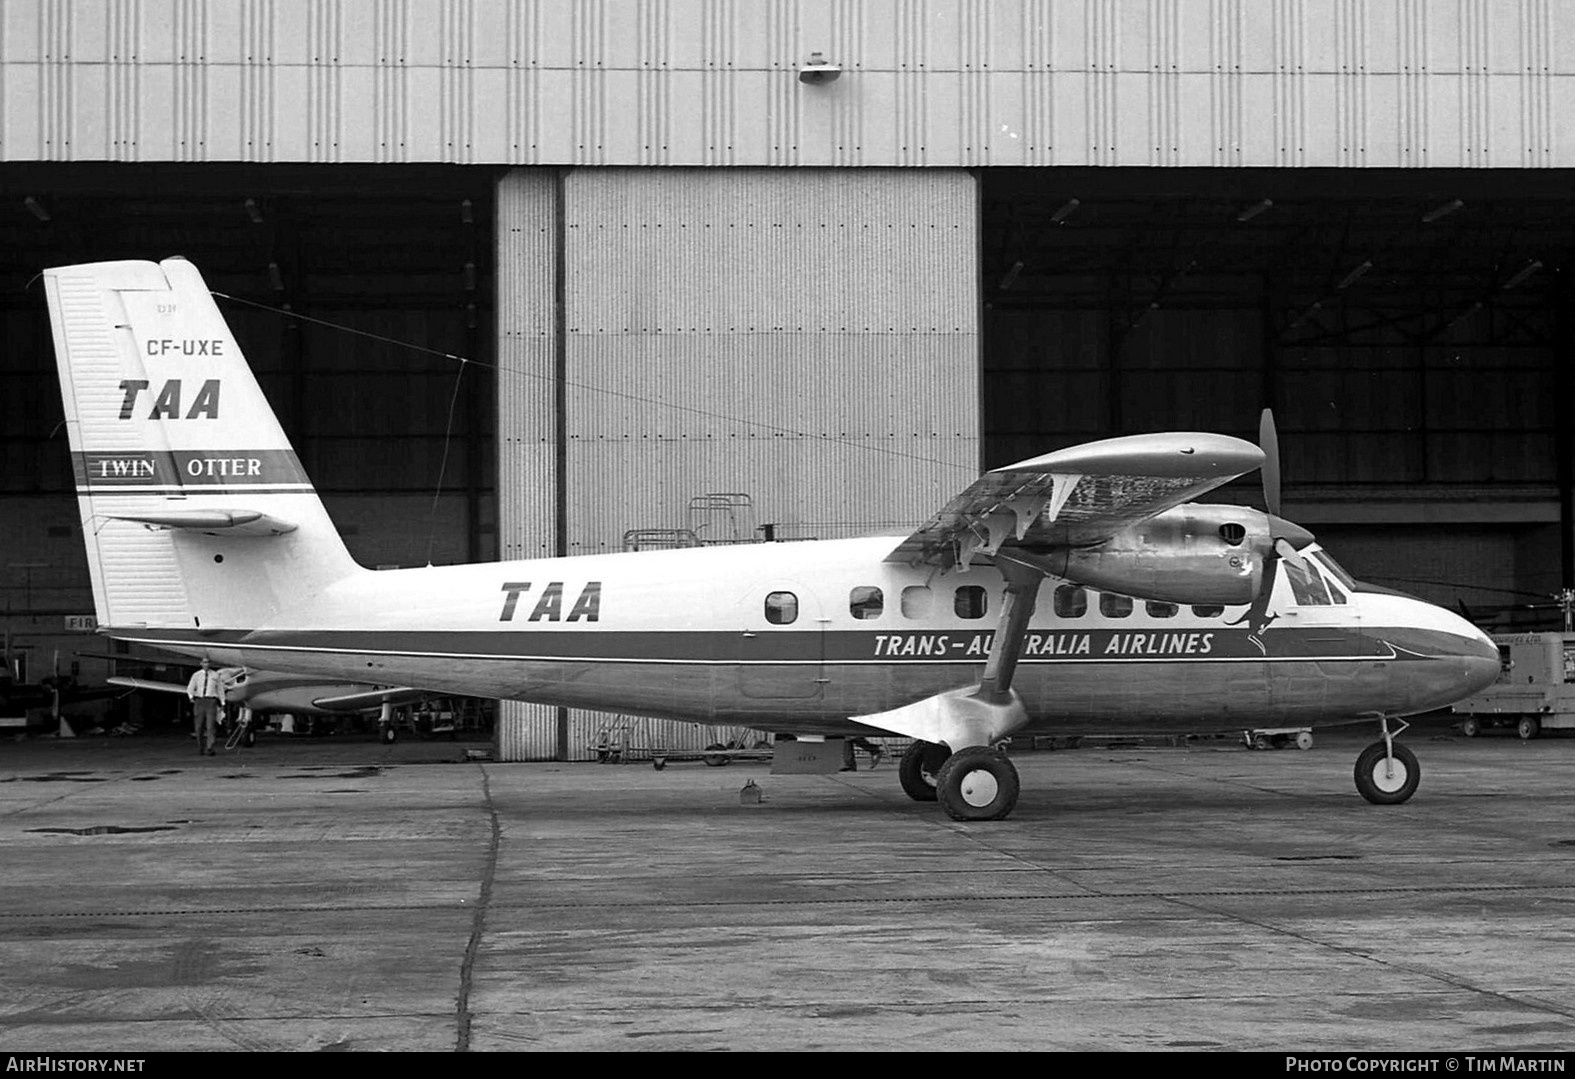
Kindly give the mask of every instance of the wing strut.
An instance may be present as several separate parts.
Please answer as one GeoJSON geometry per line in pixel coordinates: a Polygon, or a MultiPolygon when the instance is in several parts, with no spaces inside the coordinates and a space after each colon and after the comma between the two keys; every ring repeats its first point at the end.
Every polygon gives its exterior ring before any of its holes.
{"type": "Polygon", "coordinates": [[[1011,685],[1017,664],[1022,653],[1028,625],[1036,606],[1037,594],[1045,573],[1042,569],[1003,552],[995,556],[996,565],[1006,582],[1001,616],[987,656],[986,666],[978,688],[978,697],[993,703],[1004,703],[1012,698],[1011,685]]]}
{"type": "Polygon", "coordinates": [[[1001,612],[987,655],[985,669],[977,684],[947,691],[887,712],[851,717],[857,722],[927,742],[946,744],[954,752],[969,746],[992,746],[1028,723],[1029,717],[1017,693],[1011,687],[1045,570],[1006,551],[995,555],[995,562],[1007,583],[1001,612]]]}

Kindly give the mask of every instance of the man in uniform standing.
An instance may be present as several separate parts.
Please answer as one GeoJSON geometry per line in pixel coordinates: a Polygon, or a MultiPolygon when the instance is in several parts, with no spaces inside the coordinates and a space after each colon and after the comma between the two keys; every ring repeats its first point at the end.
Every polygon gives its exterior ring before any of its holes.
{"type": "Polygon", "coordinates": [[[225,690],[225,681],[220,671],[213,670],[209,659],[205,658],[201,662],[201,667],[188,682],[187,693],[193,705],[195,726],[200,754],[216,755],[217,722],[219,711],[224,706],[225,690]]]}

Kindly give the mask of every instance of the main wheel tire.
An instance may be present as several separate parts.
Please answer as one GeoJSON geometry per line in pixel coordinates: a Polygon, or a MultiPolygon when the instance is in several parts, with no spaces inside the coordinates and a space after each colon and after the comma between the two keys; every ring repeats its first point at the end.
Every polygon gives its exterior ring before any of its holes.
{"type": "Polygon", "coordinates": [[[1482,730],[1481,723],[1475,716],[1467,716],[1460,724],[1460,731],[1463,736],[1469,738],[1474,738],[1480,735],[1482,730]]]}
{"type": "Polygon", "coordinates": [[[899,764],[899,782],[904,792],[913,800],[924,802],[933,802],[937,800],[936,777],[950,754],[949,748],[942,744],[916,740],[906,750],[899,764]]]}
{"type": "Polygon", "coordinates": [[[1537,737],[1540,732],[1540,722],[1536,716],[1521,716],[1516,725],[1516,733],[1521,740],[1529,740],[1537,737]]]}
{"type": "Polygon", "coordinates": [[[1369,802],[1376,805],[1389,805],[1405,803],[1414,794],[1419,784],[1421,772],[1415,755],[1403,744],[1394,742],[1392,760],[1382,740],[1364,749],[1357,759],[1354,770],[1355,784],[1360,794],[1369,802]]]}
{"type": "Polygon", "coordinates": [[[990,748],[976,746],[963,748],[949,757],[936,776],[936,796],[942,807],[952,819],[960,821],[1003,820],[1014,807],[1020,791],[1019,777],[1015,768],[1005,755],[990,748]]]}

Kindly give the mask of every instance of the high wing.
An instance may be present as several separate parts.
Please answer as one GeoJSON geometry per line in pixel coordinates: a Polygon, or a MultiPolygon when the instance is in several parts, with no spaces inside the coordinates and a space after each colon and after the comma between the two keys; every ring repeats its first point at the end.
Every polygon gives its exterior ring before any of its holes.
{"type": "Polygon", "coordinates": [[[1187,432],[1125,436],[1067,448],[985,473],[891,552],[885,561],[966,568],[976,553],[994,556],[1003,546],[1036,549],[1094,546],[1134,524],[1189,501],[1263,465],[1265,453],[1250,442],[1219,434],[1187,432]]]}

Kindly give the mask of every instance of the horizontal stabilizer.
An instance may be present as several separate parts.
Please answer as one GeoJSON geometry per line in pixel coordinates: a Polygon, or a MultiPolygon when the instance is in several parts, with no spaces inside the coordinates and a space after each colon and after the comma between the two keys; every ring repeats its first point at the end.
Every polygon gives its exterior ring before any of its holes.
{"type": "Polygon", "coordinates": [[[120,513],[109,515],[112,519],[139,523],[155,528],[196,531],[208,534],[222,534],[226,536],[279,536],[295,531],[298,525],[258,511],[240,510],[205,509],[201,510],[175,510],[133,514],[120,513]]]}

